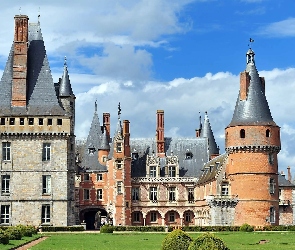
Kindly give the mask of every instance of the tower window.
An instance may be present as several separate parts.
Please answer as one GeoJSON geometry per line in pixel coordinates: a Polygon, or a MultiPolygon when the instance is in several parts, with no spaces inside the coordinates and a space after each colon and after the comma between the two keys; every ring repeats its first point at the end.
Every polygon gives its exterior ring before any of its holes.
{"type": "Polygon", "coordinates": [[[15,118],[10,118],[9,123],[9,125],[15,125],[15,118]]]}
{"type": "Polygon", "coordinates": [[[29,118],[29,125],[34,125],[34,118],[29,118]]]}
{"type": "Polygon", "coordinates": [[[47,123],[47,125],[52,125],[52,118],[48,118],[47,123]]]}
{"type": "Polygon", "coordinates": [[[20,118],[20,125],[24,125],[24,118],[20,118]]]}
{"type": "Polygon", "coordinates": [[[192,159],[193,155],[192,153],[188,151],[187,153],[186,151],[185,159],[192,159]]]}
{"type": "Polygon", "coordinates": [[[245,138],[245,131],[246,130],[242,129],[240,131],[240,138],[245,138]]]}
{"type": "Polygon", "coordinates": [[[266,137],[270,137],[270,130],[268,128],[266,131],[266,137]]]}
{"type": "Polygon", "coordinates": [[[270,194],[274,194],[275,192],[275,180],[272,178],[270,178],[269,185],[269,190],[270,194]]]}
{"type": "Polygon", "coordinates": [[[0,125],[5,125],[5,118],[1,118],[0,121],[0,125]]]}
{"type": "Polygon", "coordinates": [[[10,161],[11,159],[11,143],[9,142],[2,142],[2,160],[5,161],[10,161]]]}
{"type": "Polygon", "coordinates": [[[42,156],[42,161],[49,161],[50,159],[51,144],[49,143],[43,143],[42,156]]]}
{"type": "Polygon", "coordinates": [[[57,119],[57,125],[62,125],[62,119],[57,119]]]}
{"type": "Polygon", "coordinates": [[[275,208],[274,207],[270,207],[270,223],[275,223],[275,208]]]}
{"type": "Polygon", "coordinates": [[[39,125],[43,125],[43,118],[39,118],[39,119],[38,122],[39,120],[39,125]]]}

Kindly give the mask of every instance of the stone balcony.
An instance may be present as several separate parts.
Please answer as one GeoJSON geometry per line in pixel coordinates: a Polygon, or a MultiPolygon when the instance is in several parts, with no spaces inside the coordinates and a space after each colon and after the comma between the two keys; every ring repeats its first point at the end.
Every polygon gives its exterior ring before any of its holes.
{"type": "Polygon", "coordinates": [[[191,183],[193,184],[197,182],[198,180],[198,178],[190,177],[134,177],[136,178],[132,178],[132,183],[191,183]]]}
{"type": "Polygon", "coordinates": [[[235,207],[237,204],[239,200],[237,195],[210,195],[206,197],[206,201],[207,203],[210,207],[235,207]]]}

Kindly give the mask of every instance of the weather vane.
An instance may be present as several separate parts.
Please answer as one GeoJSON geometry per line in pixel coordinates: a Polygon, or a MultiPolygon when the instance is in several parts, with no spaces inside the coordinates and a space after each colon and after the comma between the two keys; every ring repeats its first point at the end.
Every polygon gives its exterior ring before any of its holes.
{"type": "Polygon", "coordinates": [[[118,118],[120,119],[121,112],[121,108],[120,103],[119,101],[118,108],[118,118]]]}
{"type": "Polygon", "coordinates": [[[97,112],[97,100],[96,98],[95,105],[95,112],[97,112]]]}
{"type": "Polygon", "coordinates": [[[250,38],[249,40],[250,44],[249,42],[248,46],[248,48],[249,46],[251,50],[251,46],[250,46],[252,42],[253,44],[254,40],[255,39],[250,38]]]}

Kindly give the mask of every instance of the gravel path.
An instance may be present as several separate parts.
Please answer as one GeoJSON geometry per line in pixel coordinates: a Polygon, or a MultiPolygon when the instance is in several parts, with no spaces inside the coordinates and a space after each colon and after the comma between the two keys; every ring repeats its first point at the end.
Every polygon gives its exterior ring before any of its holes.
{"type": "Polygon", "coordinates": [[[26,250],[33,246],[34,246],[43,241],[47,239],[49,237],[41,237],[28,243],[20,247],[14,249],[19,250],[26,250]]]}

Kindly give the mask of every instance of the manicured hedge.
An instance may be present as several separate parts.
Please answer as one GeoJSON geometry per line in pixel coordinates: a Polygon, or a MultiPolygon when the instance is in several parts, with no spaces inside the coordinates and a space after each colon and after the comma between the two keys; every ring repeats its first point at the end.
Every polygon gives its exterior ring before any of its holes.
{"type": "Polygon", "coordinates": [[[162,246],[161,250],[187,250],[189,246],[192,241],[192,238],[185,232],[179,229],[177,229],[167,234],[162,243],[162,246]]]}
{"type": "Polygon", "coordinates": [[[55,226],[57,227],[53,226],[43,226],[41,228],[43,233],[44,232],[50,232],[67,231],[83,231],[85,230],[83,226],[55,226]]]}
{"type": "Polygon", "coordinates": [[[17,225],[19,226],[6,226],[0,227],[0,243],[3,244],[9,244],[9,240],[21,240],[24,236],[28,237],[32,237],[32,235],[37,233],[37,229],[35,227],[31,226],[17,225]]]}

